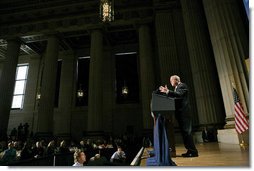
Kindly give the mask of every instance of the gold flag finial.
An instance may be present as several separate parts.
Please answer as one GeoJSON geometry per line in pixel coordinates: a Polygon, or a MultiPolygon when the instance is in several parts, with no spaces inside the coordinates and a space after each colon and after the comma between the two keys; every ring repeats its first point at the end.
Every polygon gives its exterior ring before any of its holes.
{"type": "Polygon", "coordinates": [[[240,134],[241,138],[241,140],[240,147],[245,150],[246,149],[248,149],[248,144],[246,143],[245,142],[243,138],[242,134],[240,134]]]}

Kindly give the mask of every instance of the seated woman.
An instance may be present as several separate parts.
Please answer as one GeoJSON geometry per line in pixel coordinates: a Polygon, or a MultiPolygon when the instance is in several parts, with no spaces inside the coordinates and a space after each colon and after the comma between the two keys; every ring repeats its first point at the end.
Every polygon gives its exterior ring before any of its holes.
{"type": "Polygon", "coordinates": [[[73,166],[83,166],[83,164],[86,160],[86,156],[84,152],[79,149],[74,153],[74,162],[73,166]]]}

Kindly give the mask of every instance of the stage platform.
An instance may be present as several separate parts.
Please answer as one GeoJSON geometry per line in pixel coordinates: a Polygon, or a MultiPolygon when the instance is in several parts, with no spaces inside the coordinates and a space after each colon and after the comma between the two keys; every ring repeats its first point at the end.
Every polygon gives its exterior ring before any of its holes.
{"type": "MultiPolygon", "coordinates": [[[[199,157],[187,158],[185,158],[181,157],[181,154],[186,152],[184,147],[183,144],[176,144],[176,156],[171,159],[178,165],[176,166],[166,166],[169,167],[176,167],[180,166],[185,167],[183,166],[190,167],[213,167],[225,166],[228,167],[236,166],[243,167],[250,167],[250,154],[248,146],[246,146],[243,148],[239,146],[241,145],[212,142],[208,142],[210,143],[204,143],[196,144],[196,146],[199,152],[199,157]]],[[[142,155],[141,159],[140,166],[151,167],[155,167],[153,166],[146,166],[146,160],[148,156],[147,150],[153,150],[151,146],[150,148],[145,148],[142,155]]]]}

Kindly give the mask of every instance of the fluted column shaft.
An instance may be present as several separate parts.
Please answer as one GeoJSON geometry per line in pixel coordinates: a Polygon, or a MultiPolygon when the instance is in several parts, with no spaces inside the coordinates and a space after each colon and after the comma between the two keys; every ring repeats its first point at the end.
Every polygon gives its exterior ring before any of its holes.
{"type": "Polygon", "coordinates": [[[56,84],[57,68],[59,43],[57,38],[53,35],[50,35],[48,39],[47,47],[44,61],[44,65],[42,77],[41,90],[41,97],[39,102],[38,113],[38,119],[37,132],[40,133],[53,133],[54,129],[53,124],[54,106],[54,103],[56,84]]]}
{"type": "Polygon", "coordinates": [[[25,99],[24,104],[23,111],[27,111],[23,114],[22,114],[25,119],[26,117],[26,122],[30,125],[29,130],[34,132],[38,131],[34,128],[37,128],[37,119],[34,118],[37,117],[38,112],[37,109],[37,105],[38,101],[35,97],[37,92],[37,87],[40,80],[39,77],[40,70],[41,58],[40,56],[31,56],[29,60],[28,78],[26,84],[25,95],[25,99]]]}
{"type": "Polygon", "coordinates": [[[103,36],[101,31],[99,30],[92,30],[91,33],[91,42],[90,55],[89,76],[89,87],[88,108],[88,131],[102,131],[102,115],[103,117],[102,111],[103,93],[102,95],[103,90],[102,77],[103,57],[102,52],[103,54],[103,36]]]}
{"type": "Polygon", "coordinates": [[[153,62],[152,57],[153,53],[152,48],[151,35],[150,28],[146,25],[141,25],[139,28],[139,50],[140,70],[140,74],[141,94],[142,105],[143,123],[143,128],[146,129],[151,129],[153,128],[153,124],[152,119],[150,113],[151,113],[150,106],[151,99],[152,95],[152,91],[155,89],[154,70],[153,62]]]}
{"type": "Polygon", "coordinates": [[[187,41],[191,64],[193,77],[195,88],[195,92],[198,112],[199,120],[199,124],[218,124],[222,126],[224,124],[225,112],[224,114],[223,102],[221,98],[221,94],[215,65],[213,57],[213,53],[209,38],[209,35],[206,26],[205,20],[205,16],[202,12],[202,3],[198,0],[191,0],[193,1],[185,0],[181,0],[182,9],[187,41]]]}
{"type": "Polygon", "coordinates": [[[71,111],[72,107],[73,93],[74,67],[76,63],[75,64],[74,56],[75,55],[71,54],[70,55],[63,57],[61,71],[60,87],[59,96],[59,108],[61,112],[56,114],[55,115],[55,121],[56,119],[55,126],[55,133],[63,135],[63,134],[68,135],[70,135],[70,130],[71,130],[70,126],[71,122],[71,111]]]}
{"type": "Polygon", "coordinates": [[[183,22],[182,13],[180,10],[171,11],[163,12],[157,12],[155,19],[156,33],[158,48],[158,55],[160,71],[161,83],[163,85],[167,84],[169,88],[173,90],[169,82],[169,77],[176,74],[180,76],[183,82],[184,82],[188,85],[191,92],[190,94],[191,112],[193,116],[193,123],[197,124],[198,120],[195,95],[194,88],[192,80],[192,75],[189,57],[187,47],[186,37],[184,33],[184,26],[183,22]]]}
{"type": "MultiPolygon", "coordinates": [[[[174,37],[167,38],[169,39],[167,40],[172,40],[173,38],[175,39],[177,52],[177,57],[179,62],[179,66],[180,73],[179,75],[181,79],[181,81],[187,84],[190,92],[189,95],[190,107],[191,105],[190,111],[192,115],[192,120],[193,126],[198,125],[199,123],[198,118],[198,114],[196,104],[195,92],[192,73],[191,68],[189,53],[187,44],[185,31],[184,26],[183,18],[181,9],[177,9],[173,10],[173,17],[174,33],[174,37]]],[[[172,66],[171,66],[169,67],[174,67],[172,66]]]]}
{"type": "Polygon", "coordinates": [[[114,90],[115,82],[115,58],[112,57],[112,50],[110,49],[108,49],[103,53],[104,55],[103,70],[103,77],[105,78],[103,82],[104,86],[103,87],[104,91],[103,92],[103,130],[108,133],[114,131],[113,128],[113,110],[115,103],[115,88],[114,90]]]}
{"type": "Polygon", "coordinates": [[[203,0],[204,7],[207,20],[213,48],[221,86],[225,109],[226,109],[226,116],[227,120],[232,120],[234,113],[234,104],[232,92],[232,83],[235,84],[242,103],[246,112],[248,112],[249,103],[248,76],[246,71],[246,67],[244,61],[245,57],[249,55],[248,51],[249,51],[248,33],[246,32],[243,20],[239,11],[239,6],[237,0],[203,0]]]}
{"type": "Polygon", "coordinates": [[[180,75],[179,67],[179,63],[177,55],[177,49],[175,41],[175,32],[173,22],[173,17],[172,12],[159,12],[161,13],[156,13],[155,23],[156,29],[156,36],[157,38],[159,59],[160,73],[162,84],[169,84],[169,79],[170,75],[172,75],[176,74],[180,75]]]}
{"type": "Polygon", "coordinates": [[[2,65],[2,70],[0,80],[0,131],[0,137],[6,135],[8,126],[8,124],[12,102],[14,89],[15,83],[16,70],[18,62],[18,58],[20,49],[20,41],[15,39],[10,39],[12,40],[7,40],[8,44],[7,45],[7,49],[6,58],[2,65]]]}
{"type": "MultiPolygon", "coordinates": [[[[168,85],[168,87],[172,89],[172,88],[169,82],[170,75],[174,75],[176,74],[180,75],[179,68],[180,68],[179,61],[177,53],[176,37],[175,32],[176,34],[175,28],[173,11],[171,10],[169,11],[157,11],[155,18],[155,23],[156,33],[158,48],[158,57],[160,72],[160,77],[161,85],[168,85]]],[[[168,135],[170,142],[171,154],[176,156],[175,142],[174,129],[174,125],[178,125],[176,124],[178,123],[173,121],[173,115],[168,113],[167,111],[168,115],[163,114],[167,117],[166,127],[168,131],[168,135]]]]}

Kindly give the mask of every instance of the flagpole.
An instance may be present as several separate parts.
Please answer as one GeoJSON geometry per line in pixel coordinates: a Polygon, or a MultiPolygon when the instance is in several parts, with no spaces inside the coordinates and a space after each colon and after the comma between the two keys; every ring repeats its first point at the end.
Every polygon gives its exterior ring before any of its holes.
{"type": "Polygon", "coordinates": [[[240,134],[241,139],[240,137],[241,140],[240,147],[244,149],[248,148],[248,144],[246,143],[245,142],[242,134],[240,134]]]}
{"type": "Polygon", "coordinates": [[[248,148],[248,143],[245,143],[242,133],[246,131],[248,128],[248,122],[245,115],[244,111],[241,105],[240,100],[237,93],[235,84],[232,82],[231,82],[233,89],[234,105],[235,111],[235,126],[236,130],[238,133],[238,138],[240,133],[240,144],[239,142],[240,147],[244,149],[244,150],[248,148]],[[236,121],[237,119],[238,121],[237,123],[236,121]]]}

